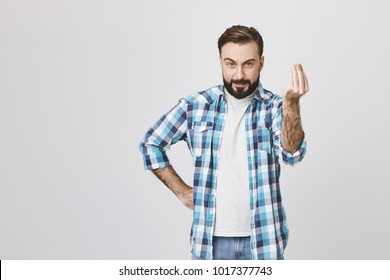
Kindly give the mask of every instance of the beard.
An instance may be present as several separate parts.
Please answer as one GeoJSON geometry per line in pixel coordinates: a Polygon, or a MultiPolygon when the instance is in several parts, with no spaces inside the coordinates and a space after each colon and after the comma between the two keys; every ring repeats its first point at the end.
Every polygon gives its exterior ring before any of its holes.
{"type": "Polygon", "coordinates": [[[250,80],[245,79],[235,80],[232,79],[230,82],[227,81],[223,78],[224,85],[226,89],[231,95],[237,99],[242,99],[250,95],[258,88],[259,84],[259,76],[255,81],[256,82],[251,83],[250,80]],[[248,84],[248,88],[245,90],[242,88],[234,89],[233,87],[233,83],[236,84],[243,85],[248,84]]]}

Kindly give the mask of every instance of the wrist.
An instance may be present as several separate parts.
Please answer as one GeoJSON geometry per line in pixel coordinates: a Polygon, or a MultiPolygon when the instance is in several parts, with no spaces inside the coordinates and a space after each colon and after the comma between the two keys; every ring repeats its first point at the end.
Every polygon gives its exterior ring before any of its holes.
{"type": "Polygon", "coordinates": [[[289,104],[293,105],[295,104],[299,104],[300,97],[298,96],[293,96],[286,94],[283,99],[283,100],[285,104],[289,104]]]}
{"type": "Polygon", "coordinates": [[[174,189],[173,190],[173,191],[177,197],[181,197],[185,195],[186,195],[186,193],[190,190],[191,190],[193,189],[189,186],[185,184],[178,186],[174,189]]]}

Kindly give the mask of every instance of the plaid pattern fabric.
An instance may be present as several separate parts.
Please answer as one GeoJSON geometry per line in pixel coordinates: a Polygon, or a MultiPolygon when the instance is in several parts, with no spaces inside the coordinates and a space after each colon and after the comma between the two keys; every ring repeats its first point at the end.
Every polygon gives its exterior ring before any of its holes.
{"type": "MultiPolygon", "coordinates": [[[[193,186],[194,190],[194,201],[193,222],[191,232],[192,253],[197,257],[204,259],[212,259],[212,244],[215,214],[216,181],[218,177],[218,156],[223,130],[227,108],[227,104],[224,95],[224,87],[220,85],[192,95],[180,100],[178,104],[158,120],[156,124],[149,129],[140,144],[140,150],[143,155],[145,169],[154,169],[161,168],[171,165],[165,151],[173,144],[181,140],[186,142],[193,156],[194,172],[193,186]]],[[[306,140],[304,139],[298,151],[292,155],[281,147],[282,103],[282,98],[264,89],[260,85],[245,114],[245,121],[247,140],[250,198],[251,224],[251,248],[253,259],[277,259],[283,256],[284,251],[288,238],[288,231],[284,209],[282,203],[279,182],[280,171],[279,156],[287,164],[292,166],[302,160],[306,151],[306,140]]]]}

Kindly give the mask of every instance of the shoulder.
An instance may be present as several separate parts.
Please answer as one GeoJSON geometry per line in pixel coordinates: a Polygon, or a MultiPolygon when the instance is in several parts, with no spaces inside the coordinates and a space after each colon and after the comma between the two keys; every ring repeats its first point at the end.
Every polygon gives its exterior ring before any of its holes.
{"type": "Polygon", "coordinates": [[[208,103],[210,104],[218,100],[219,96],[223,94],[223,87],[220,85],[218,85],[196,93],[191,94],[184,98],[182,99],[187,103],[193,104],[196,103],[208,103]]]}
{"type": "Polygon", "coordinates": [[[279,108],[282,106],[282,102],[283,100],[281,96],[273,93],[270,91],[266,89],[262,89],[264,90],[260,93],[260,98],[266,105],[267,103],[267,107],[279,108]]]}

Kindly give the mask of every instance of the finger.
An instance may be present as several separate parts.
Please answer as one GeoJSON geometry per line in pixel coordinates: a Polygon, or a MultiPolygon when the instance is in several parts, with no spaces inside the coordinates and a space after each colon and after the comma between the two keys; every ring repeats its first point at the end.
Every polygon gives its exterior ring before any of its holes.
{"type": "Polygon", "coordinates": [[[308,80],[305,73],[303,72],[305,84],[304,90],[305,88],[305,92],[308,92],[309,90],[309,85],[308,80]]]}
{"type": "Polygon", "coordinates": [[[297,71],[295,65],[293,65],[292,75],[293,77],[293,88],[292,86],[293,92],[297,93],[299,89],[298,87],[298,83],[299,84],[297,71]]]}
{"type": "Polygon", "coordinates": [[[302,66],[301,66],[303,81],[303,90],[304,90],[303,92],[305,93],[309,91],[309,86],[307,77],[304,71],[302,66]]]}
{"type": "Polygon", "coordinates": [[[297,67],[298,79],[299,84],[298,86],[299,90],[299,94],[304,94],[304,85],[303,70],[302,66],[299,64],[297,64],[296,69],[297,67]]]}

